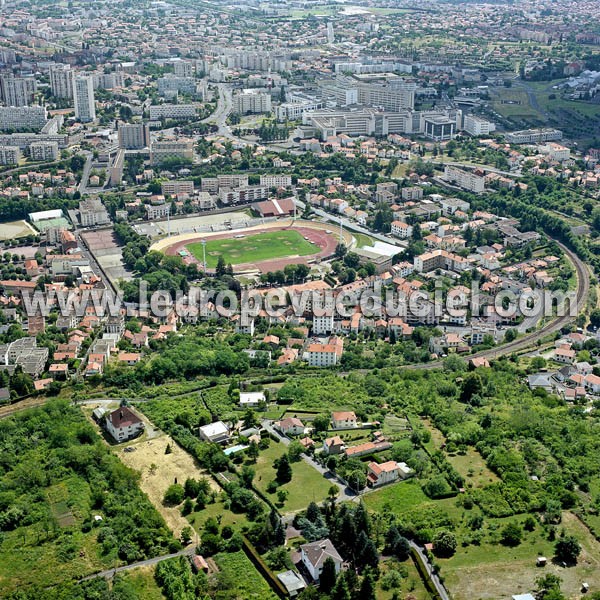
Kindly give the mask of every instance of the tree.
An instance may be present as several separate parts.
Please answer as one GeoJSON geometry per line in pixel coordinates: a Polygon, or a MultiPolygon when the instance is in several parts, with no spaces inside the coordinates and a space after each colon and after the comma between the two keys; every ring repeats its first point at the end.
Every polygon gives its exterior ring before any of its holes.
{"type": "Polygon", "coordinates": [[[279,504],[283,505],[285,502],[289,494],[289,491],[284,489],[279,489],[277,492],[277,497],[279,504]]]}
{"type": "Polygon", "coordinates": [[[555,543],[555,555],[556,559],[569,565],[575,565],[581,552],[581,547],[577,539],[573,536],[563,536],[555,543]]]}
{"type": "Polygon", "coordinates": [[[185,491],[183,486],[179,484],[171,484],[167,489],[164,495],[163,499],[163,503],[168,506],[176,506],[180,504],[183,500],[185,495],[185,491]]]}
{"type": "Polygon", "coordinates": [[[483,383],[480,375],[476,372],[471,372],[465,378],[461,390],[460,401],[469,404],[475,395],[481,395],[483,388],[483,383]]]}
{"type": "Polygon", "coordinates": [[[507,546],[513,547],[517,546],[521,543],[523,535],[523,531],[521,527],[518,523],[514,522],[510,522],[502,529],[501,536],[501,543],[507,546]]]}
{"type": "Polygon", "coordinates": [[[331,557],[328,557],[324,562],[322,571],[319,580],[320,584],[319,588],[323,593],[327,594],[332,591],[335,585],[336,579],[336,568],[335,563],[331,557]]]}
{"type": "Polygon", "coordinates": [[[436,556],[445,557],[450,557],[455,553],[457,546],[457,541],[455,536],[451,531],[443,530],[436,535],[433,541],[433,550],[436,556]]]}
{"type": "Polygon", "coordinates": [[[193,533],[192,529],[190,526],[186,526],[182,529],[181,534],[181,540],[185,547],[186,546],[191,542],[193,533]]]}
{"type": "Polygon", "coordinates": [[[374,577],[370,569],[365,574],[362,581],[359,594],[359,598],[362,600],[376,600],[375,583],[374,577]]]}
{"type": "Polygon", "coordinates": [[[216,268],[215,272],[216,272],[217,277],[222,277],[226,272],[226,264],[224,259],[222,255],[219,255],[217,262],[216,268]]]}
{"type": "Polygon", "coordinates": [[[255,474],[255,470],[248,465],[244,465],[241,470],[239,480],[241,486],[248,489],[252,487],[252,482],[254,478],[255,474]]]}
{"type": "Polygon", "coordinates": [[[346,255],[347,251],[347,246],[343,243],[341,242],[337,244],[335,251],[335,256],[338,258],[342,258],[346,255]]]}
{"type": "Polygon", "coordinates": [[[363,471],[358,470],[354,470],[349,474],[347,479],[349,487],[356,492],[360,492],[366,485],[366,476],[363,471]]]}
{"type": "Polygon", "coordinates": [[[319,415],[314,418],[312,423],[314,431],[318,433],[319,432],[325,432],[328,430],[330,423],[330,419],[325,415],[319,415]]]}
{"type": "Polygon", "coordinates": [[[275,461],[276,471],[276,480],[281,484],[291,481],[292,477],[292,470],[287,454],[285,454],[275,461]]]}

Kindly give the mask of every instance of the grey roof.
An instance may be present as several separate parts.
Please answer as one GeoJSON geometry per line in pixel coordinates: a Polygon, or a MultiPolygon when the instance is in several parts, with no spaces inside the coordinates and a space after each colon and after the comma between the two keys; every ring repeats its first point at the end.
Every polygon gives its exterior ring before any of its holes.
{"type": "Polygon", "coordinates": [[[286,589],[288,593],[298,592],[306,587],[306,584],[304,580],[297,572],[292,570],[287,571],[279,574],[277,576],[286,589]]]}
{"type": "Polygon", "coordinates": [[[550,379],[550,374],[546,373],[539,373],[533,374],[527,377],[529,387],[532,388],[540,387],[547,388],[552,388],[553,385],[550,379]]]}
{"type": "Polygon", "coordinates": [[[329,539],[325,539],[311,543],[303,544],[300,548],[304,553],[311,564],[316,568],[320,568],[326,559],[330,557],[337,563],[342,563],[343,560],[329,539]]]}

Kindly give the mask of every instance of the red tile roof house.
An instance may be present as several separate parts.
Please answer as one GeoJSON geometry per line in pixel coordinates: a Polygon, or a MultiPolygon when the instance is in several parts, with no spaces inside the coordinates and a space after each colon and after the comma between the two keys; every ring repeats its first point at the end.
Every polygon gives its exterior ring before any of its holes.
{"type": "Polygon", "coordinates": [[[332,429],[343,429],[356,428],[358,425],[356,416],[354,412],[350,411],[341,411],[339,412],[333,412],[331,420],[332,425],[332,429]]]}
{"type": "Polygon", "coordinates": [[[111,435],[116,442],[120,443],[136,437],[144,431],[144,422],[129,408],[123,406],[107,415],[105,423],[107,432],[111,435]]]}
{"type": "Polygon", "coordinates": [[[301,420],[297,418],[293,417],[289,417],[283,419],[277,423],[277,427],[283,434],[288,435],[299,435],[304,433],[305,427],[301,420]]]}

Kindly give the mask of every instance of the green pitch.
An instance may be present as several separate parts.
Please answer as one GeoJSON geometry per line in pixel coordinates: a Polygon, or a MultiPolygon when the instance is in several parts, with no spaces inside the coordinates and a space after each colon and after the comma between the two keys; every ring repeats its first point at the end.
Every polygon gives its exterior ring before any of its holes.
{"type": "MultiPolygon", "coordinates": [[[[212,268],[216,267],[219,256],[223,256],[225,263],[234,265],[246,263],[255,263],[267,260],[295,256],[306,256],[315,254],[320,251],[319,246],[304,239],[302,235],[294,230],[285,230],[246,235],[242,238],[215,239],[217,240],[206,239],[206,257],[207,267],[212,268]]],[[[203,247],[201,241],[187,244],[186,249],[201,263],[203,262],[203,247]]]]}

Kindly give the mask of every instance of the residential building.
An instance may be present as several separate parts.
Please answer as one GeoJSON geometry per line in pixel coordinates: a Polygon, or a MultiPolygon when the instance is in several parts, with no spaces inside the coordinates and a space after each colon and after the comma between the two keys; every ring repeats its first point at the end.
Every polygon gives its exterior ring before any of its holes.
{"type": "Polygon", "coordinates": [[[464,170],[451,166],[445,166],[444,178],[447,182],[452,183],[464,189],[477,193],[482,193],[485,188],[485,177],[473,172],[464,170]]]}
{"type": "Polygon", "coordinates": [[[199,427],[199,435],[202,440],[220,444],[228,442],[230,438],[229,430],[226,424],[221,421],[216,422],[199,427]]]}
{"type": "Polygon", "coordinates": [[[341,571],[343,564],[343,560],[329,539],[325,539],[320,541],[304,544],[300,546],[300,554],[302,563],[307,570],[314,581],[318,581],[322,572],[325,561],[329,558],[333,560],[335,567],[335,573],[337,574],[341,571]]]}
{"type": "Polygon", "coordinates": [[[397,481],[399,479],[403,479],[407,477],[411,474],[411,469],[404,463],[398,463],[395,461],[389,461],[379,464],[373,461],[367,464],[368,471],[367,478],[368,485],[372,487],[376,487],[397,481]]]}
{"type": "Polygon", "coordinates": [[[170,74],[157,79],[157,87],[159,95],[169,97],[175,96],[180,93],[192,96],[196,95],[197,89],[196,80],[192,77],[181,77],[170,74]]]}
{"type": "Polygon", "coordinates": [[[312,328],[313,334],[316,335],[330,334],[334,329],[334,316],[333,312],[328,314],[318,315],[313,315],[312,328]]]}
{"type": "Polygon", "coordinates": [[[193,147],[193,140],[185,138],[170,138],[152,142],[150,153],[150,161],[152,165],[158,165],[167,160],[176,159],[180,159],[186,161],[192,161],[194,156],[193,147]]]}
{"type": "Polygon", "coordinates": [[[240,396],[239,405],[243,408],[255,408],[259,407],[260,403],[266,403],[266,400],[264,392],[240,392],[240,396]]]}
{"type": "Polygon", "coordinates": [[[105,416],[105,423],[107,431],[113,438],[116,442],[120,443],[136,437],[142,433],[144,429],[144,423],[134,411],[125,406],[123,406],[105,416]]]}
{"type": "Polygon", "coordinates": [[[106,209],[99,198],[93,198],[82,200],[79,205],[79,213],[81,225],[84,227],[93,227],[110,223],[110,217],[106,209]]]}
{"type": "Polygon", "coordinates": [[[53,96],[57,98],[68,99],[73,98],[73,75],[69,64],[59,64],[50,68],[49,77],[50,75],[50,86],[53,96]]]}
{"type": "Polygon", "coordinates": [[[341,437],[337,436],[333,436],[324,440],[323,445],[323,450],[324,454],[329,455],[335,455],[342,454],[345,450],[345,445],[341,437]]]}
{"type": "Polygon", "coordinates": [[[334,413],[333,411],[331,419],[332,429],[349,429],[358,427],[357,418],[354,412],[350,411],[339,411],[334,413]]]}
{"type": "Polygon", "coordinates": [[[323,367],[334,366],[340,361],[343,351],[343,342],[342,338],[330,338],[329,343],[317,343],[309,344],[307,350],[307,357],[309,366],[323,367]]]}
{"type": "Polygon", "coordinates": [[[126,149],[142,149],[150,145],[150,135],[149,126],[143,123],[133,124],[120,123],[118,129],[119,147],[126,149]]]}
{"type": "Polygon", "coordinates": [[[75,109],[75,115],[77,119],[83,123],[91,122],[96,119],[94,90],[93,85],[93,78],[90,76],[82,76],[73,74],[73,94],[75,109]]]}
{"type": "MultiPolygon", "coordinates": [[[[18,107],[0,107],[0,130],[9,131],[38,131],[42,129],[46,123],[47,119],[47,114],[45,106],[22,106],[18,107]]],[[[35,141],[34,137],[31,141],[35,141]]]]}
{"type": "Polygon", "coordinates": [[[220,201],[224,204],[238,204],[254,202],[268,198],[268,188],[264,186],[249,186],[233,189],[220,189],[218,194],[220,201]]]}
{"type": "Polygon", "coordinates": [[[233,111],[241,115],[249,114],[270,113],[271,111],[271,94],[258,92],[257,90],[243,90],[242,92],[233,96],[233,111]]]}
{"type": "Polygon", "coordinates": [[[151,120],[173,119],[176,120],[190,119],[196,117],[196,106],[192,104],[161,104],[159,105],[151,105],[149,108],[149,116],[151,120]]]}
{"type": "Polygon", "coordinates": [[[54,161],[58,159],[59,155],[59,147],[57,142],[53,141],[40,141],[31,143],[29,147],[30,158],[34,161],[54,161]]]}
{"type": "Polygon", "coordinates": [[[0,76],[0,94],[2,99],[6,106],[11,107],[26,107],[33,101],[36,88],[36,80],[32,77],[16,77],[10,74],[0,76]]]}
{"type": "Polygon", "coordinates": [[[412,236],[413,228],[409,225],[401,221],[395,220],[397,221],[392,221],[391,226],[391,234],[402,239],[410,238],[412,236]]]}
{"type": "Polygon", "coordinates": [[[0,146],[0,165],[17,165],[21,157],[21,153],[19,148],[15,146],[0,146]]]}
{"type": "Polygon", "coordinates": [[[288,417],[283,419],[276,424],[277,428],[286,436],[293,435],[299,435],[304,434],[305,427],[301,420],[295,417],[288,417]]]}

